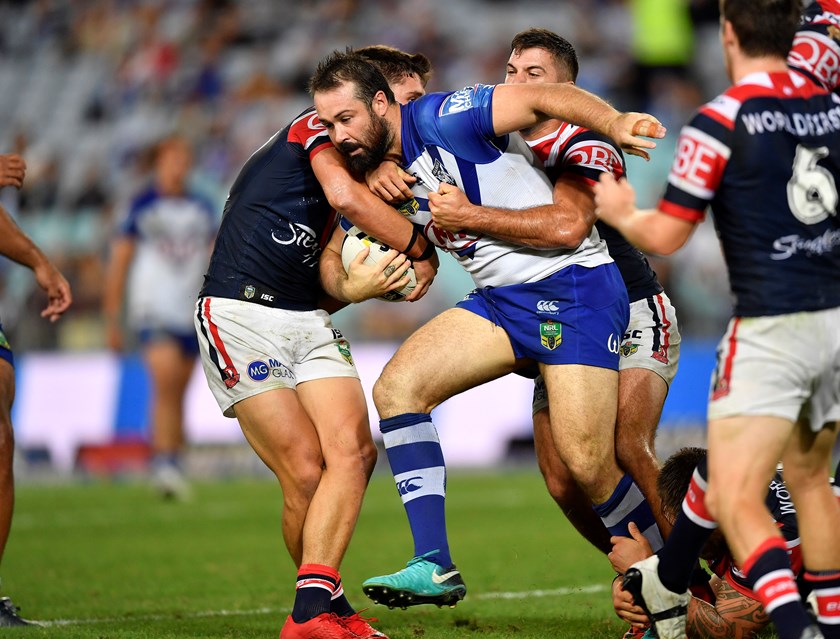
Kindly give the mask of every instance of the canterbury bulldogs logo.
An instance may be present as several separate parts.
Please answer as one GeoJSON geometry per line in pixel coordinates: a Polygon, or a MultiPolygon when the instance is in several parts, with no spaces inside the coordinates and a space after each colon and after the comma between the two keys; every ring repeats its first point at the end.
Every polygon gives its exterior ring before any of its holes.
{"type": "Polygon", "coordinates": [[[453,186],[457,186],[457,184],[453,177],[447,172],[445,168],[439,160],[435,159],[432,169],[432,172],[435,178],[440,182],[444,182],[453,186]]]}
{"type": "Polygon", "coordinates": [[[540,312],[552,314],[557,314],[559,311],[559,305],[557,301],[553,300],[540,300],[537,304],[537,310],[540,312]]]}

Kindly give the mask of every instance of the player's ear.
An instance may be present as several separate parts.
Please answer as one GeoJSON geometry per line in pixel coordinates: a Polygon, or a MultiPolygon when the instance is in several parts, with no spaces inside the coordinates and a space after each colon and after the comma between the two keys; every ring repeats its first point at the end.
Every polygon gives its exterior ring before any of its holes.
{"type": "Polygon", "coordinates": [[[371,107],[374,113],[381,117],[385,115],[389,105],[388,99],[384,92],[380,90],[373,97],[371,107]]]}

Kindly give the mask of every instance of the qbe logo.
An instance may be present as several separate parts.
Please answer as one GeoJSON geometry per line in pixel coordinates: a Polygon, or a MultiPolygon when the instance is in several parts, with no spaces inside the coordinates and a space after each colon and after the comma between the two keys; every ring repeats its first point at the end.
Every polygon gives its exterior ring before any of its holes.
{"type": "Polygon", "coordinates": [[[248,374],[251,379],[255,381],[263,381],[268,378],[270,371],[268,364],[261,360],[255,360],[248,364],[248,374]]]}

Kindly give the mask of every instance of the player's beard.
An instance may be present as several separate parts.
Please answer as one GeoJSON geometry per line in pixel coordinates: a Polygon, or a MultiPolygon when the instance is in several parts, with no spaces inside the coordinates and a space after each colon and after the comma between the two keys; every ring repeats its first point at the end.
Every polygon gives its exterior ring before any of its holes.
{"type": "Polygon", "coordinates": [[[368,171],[378,167],[384,159],[394,140],[394,136],[385,118],[372,113],[370,125],[363,131],[362,141],[357,143],[345,142],[338,145],[339,151],[345,156],[350,173],[359,178],[363,178],[368,171]],[[362,149],[361,153],[351,154],[356,149],[362,149]]]}

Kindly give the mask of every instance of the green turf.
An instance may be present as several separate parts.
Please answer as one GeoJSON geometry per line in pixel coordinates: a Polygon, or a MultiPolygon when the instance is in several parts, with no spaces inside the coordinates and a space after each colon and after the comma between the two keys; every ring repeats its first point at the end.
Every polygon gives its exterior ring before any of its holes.
{"type": "MultiPolygon", "coordinates": [[[[162,503],[145,485],[108,483],[19,487],[13,533],[3,562],[3,592],[20,605],[24,616],[54,622],[47,629],[7,631],[18,636],[99,639],[163,637],[276,637],[293,599],[294,570],[280,537],[280,490],[271,480],[198,483],[190,503],[162,503]]],[[[450,473],[448,489],[449,530],[453,556],[464,576],[470,594],[454,609],[423,606],[402,611],[373,606],[366,612],[380,618],[378,626],[393,639],[469,637],[620,638],[625,626],[612,614],[608,589],[612,575],[608,562],[577,535],[549,499],[536,470],[504,474],[450,473]]],[[[407,524],[390,476],[375,475],[342,570],[345,588],[356,607],[368,605],[359,585],[367,577],[400,569],[412,554],[407,524]]]]}

